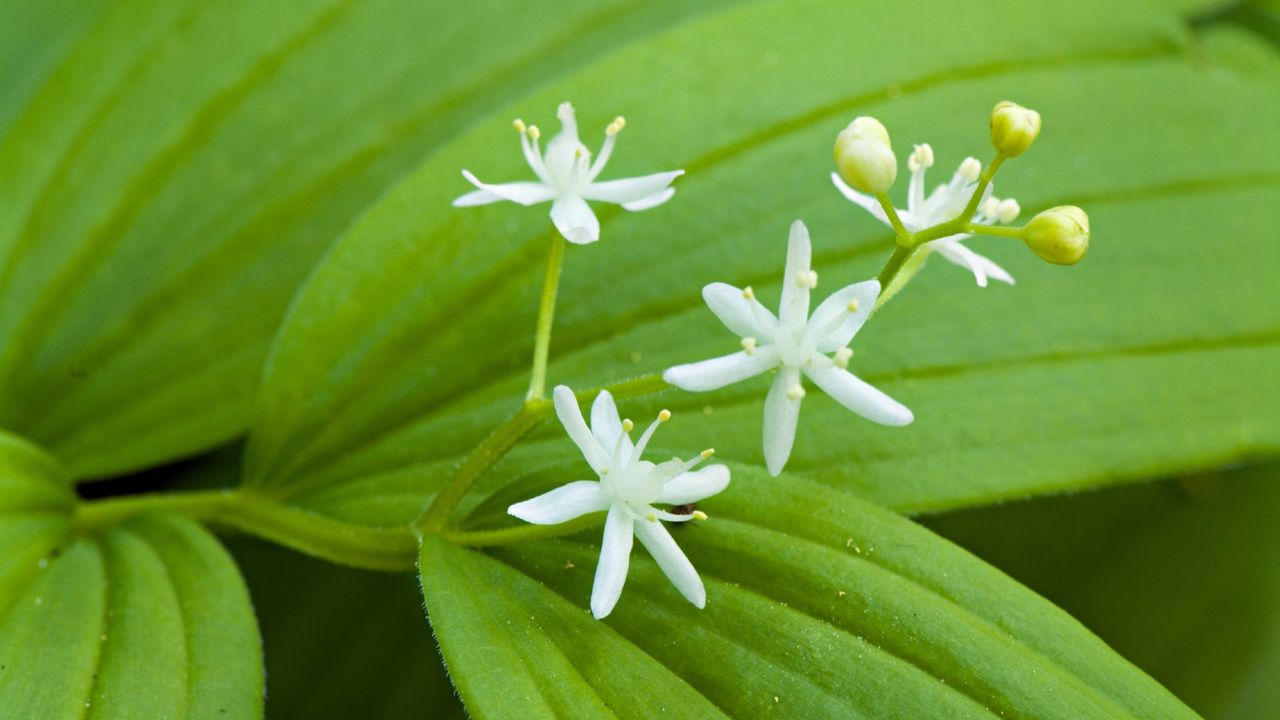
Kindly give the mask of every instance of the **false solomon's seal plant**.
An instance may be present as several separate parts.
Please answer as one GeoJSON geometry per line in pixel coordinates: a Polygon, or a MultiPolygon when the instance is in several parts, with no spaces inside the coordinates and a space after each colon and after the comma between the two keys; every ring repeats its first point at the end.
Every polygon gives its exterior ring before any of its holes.
{"type": "MultiPolygon", "coordinates": [[[[1066,265],[1080,262],[1087,250],[1090,236],[1088,216],[1078,207],[1055,207],[1039,213],[1023,227],[1008,226],[1021,213],[1017,201],[993,197],[993,177],[1004,162],[1024,154],[1040,134],[1041,120],[1037,112],[1006,101],[995,105],[990,118],[990,139],[996,153],[985,167],[974,157],[965,158],[949,182],[925,196],[925,170],[935,164],[930,144],[916,144],[908,161],[910,177],[906,209],[896,207],[887,194],[897,180],[898,163],[886,127],[873,117],[857,117],[836,137],[834,185],[841,194],[893,229],[896,248],[877,277],[841,284],[810,312],[811,295],[819,280],[812,266],[809,230],[800,219],[791,224],[777,315],[758,301],[754,290],[715,281],[702,289],[703,300],[722,323],[740,338],[736,353],[668,368],[661,377],[666,383],[687,391],[709,391],[765,373],[775,374],[764,403],[763,450],[769,472],[775,476],[784,471],[798,432],[804,377],[853,413],[880,424],[905,427],[915,419],[911,410],[854,375],[850,342],[878,308],[902,289],[933,252],[971,271],[980,287],[992,279],[1013,285],[1013,277],[993,261],[962,245],[976,234],[1020,240],[1047,262],[1066,265]]],[[[631,441],[632,421],[622,419],[609,391],[595,392],[589,426],[569,386],[556,386],[553,405],[563,427],[597,478],[575,481],[509,507],[509,514],[539,527],[451,533],[454,540],[471,545],[500,545],[549,534],[577,532],[604,519],[603,538],[590,599],[592,616],[603,619],[615,609],[626,579],[633,538],[638,537],[676,589],[699,609],[707,604],[706,590],[695,569],[662,522],[707,521],[708,515],[692,505],[728,488],[731,473],[724,465],[693,469],[714,452],[709,449],[688,461],[677,458],[657,463],[641,458],[653,434],[672,415],[664,409],[637,441],[631,441]]],[[[580,244],[599,240],[599,225],[586,200],[613,202],[633,211],[651,208],[670,199],[679,170],[611,182],[595,183],[625,122],[620,116],[607,126],[605,143],[594,163],[578,138],[574,110],[566,101],[557,112],[564,129],[540,152],[538,128],[515,120],[524,155],[539,181],[486,185],[464,170],[465,178],[478,188],[453,202],[461,207],[507,200],[529,205],[552,200],[552,240],[536,326],[531,380],[523,409],[477,448],[424,515],[423,530],[439,530],[472,483],[545,414],[547,357],[565,240],[580,244]]]]}

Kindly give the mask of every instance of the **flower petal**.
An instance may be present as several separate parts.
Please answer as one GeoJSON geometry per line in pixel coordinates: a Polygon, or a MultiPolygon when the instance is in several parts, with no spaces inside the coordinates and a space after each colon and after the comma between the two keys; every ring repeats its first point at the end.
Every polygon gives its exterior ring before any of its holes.
{"type": "Polygon", "coordinates": [[[705,468],[684,473],[667,482],[662,489],[662,493],[657,502],[674,505],[682,505],[699,501],[717,494],[726,488],[730,480],[730,471],[725,465],[713,465],[705,468]]]}
{"type": "Polygon", "coordinates": [[[542,525],[555,525],[591,513],[608,509],[610,501],[599,482],[583,480],[572,482],[528,500],[511,505],[508,509],[508,513],[527,522],[542,525]]]}
{"type": "Polygon", "coordinates": [[[968,269],[974,273],[977,284],[981,287],[986,287],[988,277],[1013,285],[1015,281],[1010,274],[994,262],[961,244],[958,240],[968,236],[959,236],[954,241],[946,242],[939,241],[929,244],[936,252],[952,263],[968,269]]]}
{"type": "Polygon", "coordinates": [[[845,183],[838,173],[832,171],[831,178],[836,188],[848,199],[861,207],[886,225],[890,225],[888,218],[877,199],[859,192],[845,183]]]}
{"type": "Polygon", "coordinates": [[[808,318],[810,287],[806,279],[811,270],[811,245],[808,230],[803,221],[797,220],[790,227],[787,258],[784,275],[779,313],[780,324],[786,326],[802,323],[808,318]]]}
{"type": "Polygon", "coordinates": [[[816,346],[819,352],[829,352],[848,345],[857,332],[870,316],[880,293],[880,283],[874,279],[847,286],[834,293],[821,303],[811,317],[809,326],[815,330],[823,330],[827,333],[818,339],[816,346]],[[851,303],[856,303],[856,309],[850,313],[851,303]]]}
{"type": "Polygon", "coordinates": [[[605,618],[614,608],[619,598],[625,582],[629,566],[629,558],[633,543],[633,518],[619,506],[614,506],[609,510],[604,529],[600,556],[594,579],[590,605],[593,616],[597,619],[605,618]]]}
{"type": "Polygon", "coordinates": [[[620,206],[631,212],[637,212],[653,208],[663,204],[673,197],[676,191],[676,188],[668,188],[660,192],[633,202],[624,203],[620,206]]]}
{"type": "Polygon", "coordinates": [[[778,476],[785,466],[791,452],[795,437],[801,401],[801,397],[792,398],[787,391],[800,383],[798,369],[785,367],[777,375],[765,401],[763,430],[764,452],[767,466],[771,475],[778,476]]]}
{"type": "Polygon", "coordinates": [[[498,199],[507,200],[526,206],[545,202],[555,197],[556,191],[543,183],[526,181],[501,184],[489,184],[481,182],[469,171],[463,169],[462,174],[466,179],[478,188],[480,192],[471,192],[456,199],[453,204],[458,207],[485,204],[497,201],[498,199]],[[488,198],[495,195],[495,199],[488,198]]]}
{"type": "Polygon", "coordinates": [[[635,534],[665,574],[681,594],[699,609],[704,608],[706,603],[705,587],[693,566],[664,525],[657,521],[640,520],[635,523],[634,530],[635,534]]]}
{"type": "Polygon", "coordinates": [[[618,204],[630,204],[649,199],[666,191],[674,180],[685,172],[683,170],[678,170],[651,174],[644,176],[593,183],[583,190],[582,196],[588,200],[594,200],[618,204]]]}
{"type": "Polygon", "coordinates": [[[598,473],[607,467],[611,455],[602,448],[587,426],[573,392],[568,386],[560,385],[553,390],[553,401],[558,418],[569,436],[579,448],[589,465],[598,473]]]}
{"type": "Polygon", "coordinates": [[[561,197],[554,202],[551,211],[551,219],[562,236],[570,242],[577,244],[588,244],[599,240],[599,222],[593,211],[581,197],[561,197]]]}
{"type": "Polygon", "coordinates": [[[620,416],[614,400],[609,392],[602,390],[596,397],[593,403],[591,411],[591,430],[603,450],[612,456],[618,440],[622,437],[623,449],[623,457],[629,456],[633,444],[623,431],[620,416]]]}
{"type": "Polygon", "coordinates": [[[741,337],[754,337],[762,341],[772,340],[777,327],[777,320],[770,311],[753,298],[749,300],[745,297],[743,291],[726,283],[716,282],[703,287],[702,295],[708,306],[721,322],[733,332],[741,337]]]}
{"type": "Polygon", "coordinates": [[[846,370],[835,367],[814,367],[806,369],[805,373],[817,386],[846,408],[863,417],[881,424],[893,426],[902,426],[913,422],[913,415],[910,410],[884,393],[858,378],[846,370]]]}
{"type": "Polygon", "coordinates": [[[688,391],[696,392],[713,390],[729,385],[765,372],[778,365],[776,350],[772,345],[757,349],[749,356],[745,351],[700,362],[671,367],[663,373],[663,378],[666,382],[688,391]]]}

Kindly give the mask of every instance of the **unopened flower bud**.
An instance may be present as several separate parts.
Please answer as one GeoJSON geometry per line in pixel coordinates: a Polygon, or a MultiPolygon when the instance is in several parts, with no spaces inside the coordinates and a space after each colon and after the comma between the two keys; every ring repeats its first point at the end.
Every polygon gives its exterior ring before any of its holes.
{"type": "Polygon", "coordinates": [[[1090,233],[1088,216],[1081,208],[1073,206],[1058,206],[1039,213],[1025,226],[1023,233],[1023,240],[1039,257],[1051,263],[1066,265],[1075,264],[1083,258],[1089,246],[1090,233]]]}
{"type": "Polygon", "coordinates": [[[888,132],[879,121],[870,117],[862,116],[855,119],[838,135],[834,150],[835,162],[840,175],[849,185],[860,191],[873,194],[884,193],[894,184],[897,171],[896,158],[891,148],[888,132]]]}
{"type": "Polygon", "coordinates": [[[993,109],[990,119],[990,132],[993,145],[997,151],[1008,157],[1016,157],[1024,153],[1038,136],[1041,128],[1040,114],[1009,101],[1001,101],[993,109]]]}

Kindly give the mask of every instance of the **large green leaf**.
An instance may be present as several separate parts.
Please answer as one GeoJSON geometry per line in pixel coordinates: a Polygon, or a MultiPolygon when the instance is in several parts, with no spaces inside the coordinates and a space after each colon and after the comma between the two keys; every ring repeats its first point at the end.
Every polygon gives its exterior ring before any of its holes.
{"type": "Polygon", "coordinates": [[[606,622],[594,621],[586,611],[598,535],[512,546],[488,555],[454,546],[433,535],[425,539],[421,563],[427,608],[451,674],[474,717],[712,717],[876,717],[1175,718],[1195,715],[1064,613],[965,552],[895,514],[807,481],[736,467],[729,491],[700,505],[712,516],[706,524],[673,531],[707,583],[707,609],[698,611],[676,594],[649,559],[637,551],[621,602],[606,622]]]}
{"type": "Polygon", "coordinates": [[[249,718],[261,716],[263,689],[260,642],[249,599],[235,566],[220,545],[198,525],[173,515],[141,516],[103,530],[85,527],[74,514],[74,497],[64,473],[41,451],[8,435],[0,434],[0,613],[0,704],[7,718],[132,718],[140,717],[249,718]]]}
{"type": "Polygon", "coordinates": [[[0,16],[0,424],[52,449],[76,476],[97,476],[143,467],[202,448],[240,432],[246,423],[268,342],[296,285],[338,232],[417,159],[514,90],[528,88],[617,44],[682,20],[684,3],[581,2],[549,12],[533,3],[472,2],[463,10],[448,4],[415,0],[284,0],[83,2],[7,0],[0,16]]]}
{"type": "MultiPolygon", "coordinates": [[[[917,420],[907,430],[870,426],[814,392],[806,404],[790,469],[901,510],[922,511],[1135,479],[1277,453],[1280,437],[1280,304],[1273,302],[1280,250],[1266,229],[1280,223],[1280,140],[1260,118],[1280,119],[1280,93],[1272,79],[1184,52],[1175,19],[1145,6],[1075,3],[1055,9],[1016,3],[959,5],[942,14],[928,3],[870,10],[856,3],[786,2],[740,7],[627,46],[559,83],[514,102],[425,162],[347,234],[304,287],[276,342],[250,447],[246,476],[256,489],[359,522],[388,525],[409,522],[456,460],[511,411],[524,385],[547,220],[542,210],[503,205],[457,211],[447,204],[466,187],[456,174],[463,166],[499,180],[526,174],[506,119],[543,120],[565,97],[577,100],[584,129],[622,112],[632,118],[615,153],[618,176],[675,167],[689,169],[673,202],[645,214],[604,213],[602,242],[569,250],[553,347],[552,380],[581,388],[731,351],[735,341],[702,305],[698,292],[706,281],[725,280],[776,293],[787,224],[801,216],[814,232],[817,270],[828,288],[873,275],[892,246],[883,228],[838,196],[828,183],[830,139],[852,114],[874,113],[904,142],[931,140],[944,170],[967,154],[985,154],[985,111],[995,99],[1012,96],[1042,110],[1047,128],[1036,148],[1001,171],[996,192],[1016,195],[1028,211],[1071,201],[1088,207],[1095,230],[1094,250],[1081,266],[1068,270],[1047,266],[1007,240],[974,240],[1020,279],[1016,288],[975,289],[966,273],[936,261],[856,338],[855,370],[914,408],[917,420]]],[[[709,418],[685,430],[683,450],[715,445],[725,457],[758,463],[763,379],[710,395],[670,394],[658,400],[674,409],[705,409],[709,418]]],[[[564,443],[557,429],[546,429],[548,443],[564,443]]]]}
{"type": "Polygon", "coordinates": [[[1280,661],[1280,533],[1280,467],[1270,466],[1069,497],[1060,497],[941,515],[930,519],[930,527],[959,543],[1058,604],[1207,717],[1244,720],[1280,716],[1280,687],[1275,682],[1280,661]]]}

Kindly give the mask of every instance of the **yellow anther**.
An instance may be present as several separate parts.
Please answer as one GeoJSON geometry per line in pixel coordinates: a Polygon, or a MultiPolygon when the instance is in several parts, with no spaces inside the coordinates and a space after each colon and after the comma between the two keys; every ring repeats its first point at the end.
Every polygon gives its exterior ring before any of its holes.
{"type": "Polygon", "coordinates": [[[646,516],[646,519],[650,522],[656,522],[657,516],[653,512],[649,512],[646,516]]]}
{"type": "Polygon", "coordinates": [[[536,140],[540,138],[540,132],[539,128],[535,125],[529,126],[527,131],[530,138],[536,140]]]}
{"type": "Polygon", "coordinates": [[[850,359],[853,355],[853,350],[847,347],[836,349],[834,356],[833,361],[836,366],[842,369],[847,368],[850,359]]]}
{"type": "Polygon", "coordinates": [[[858,312],[860,306],[856,298],[850,300],[847,306],[848,313],[854,313],[858,312]]]}
{"type": "Polygon", "coordinates": [[[701,511],[695,510],[692,514],[693,519],[699,521],[704,521],[708,518],[707,514],[701,511]]]}
{"type": "Polygon", "coordinates": [[[967,157],[960,165],[958,172],[963,178],[970,182],[976,182],[980,175],[982,166],[980,161],[972,157],[967,157]]]}
{"type": "Polygon", "coordinates": [[[745,337],[740,341],[744,351],[747,355],[754,355],[757,348],[757,340],[753,337],[745,337]]]}
{"type": "Polygon", "coordinates": [[[755,297],[753,289],[749,286],[742,291],[743,298],[749,300],[753,300],[755,297]]]}
{"type": "Polygon", "coordinates": [[[618,116],[606,127],[606,134],[611,136],[619,133],[625,126],[625,120],[622,116],[618,116]]]}
{"type": "Polygon", "coordinates": [[[523,120],[518,118],[513,121],[513,126],[517,131],[521,133],[526,133],[527,127],[523,120]]]}
{"type": "Polygon", "coordinates": [[[816,271],[809,270],[797,272],[795,281],[798,287],[811,289],[816,287],[818,278],[816,271]]]}
{"type": "Polygon", "coordinates": [[[630,418],[622,420],[622,427],[624,431],[628,433],[632,431],[634,427],[634,424],[630,418]]]}
{"type": "Polygon", "coordinates": [[[716,453],[715,448],[708,448],[700,453],[702,458],[705,459],[710,457],[716,453]]]}
{"type": "Polygon", "coordinates": [[[792,400],[798,400],[804,397],[806,393],[804,389],[801,385],[797,384],[792,386],[787,389],[787,397],[792,400]]]}
{"type": "Polygon", "coordinates": [[[659,412],[658,418],[659,422],[664,422],[669,421],[672,415],[670,411],[666,409],[664,409],[659,412]]]}

